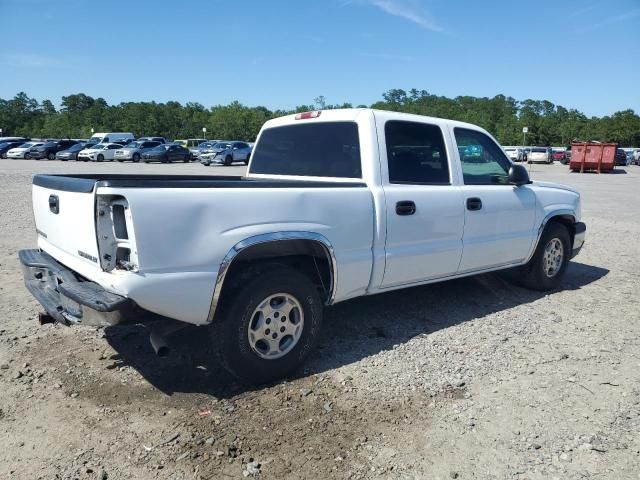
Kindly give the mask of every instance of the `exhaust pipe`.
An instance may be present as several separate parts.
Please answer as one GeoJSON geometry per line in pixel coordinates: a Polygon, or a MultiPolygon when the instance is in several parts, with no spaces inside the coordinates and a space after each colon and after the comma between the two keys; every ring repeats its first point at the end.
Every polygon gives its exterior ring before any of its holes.
{"type": "Polygon", "coordinates": [[[158,357],[168,357],[170,350],[165,336],[161,334],[156,331],[152,330],[149,337],[151,345],[155,352],[158,357]]]}
{"type": "Polygon", "coordinates": [[[153,323],[149,337],[151,345],[158,357],[165,357],[169,355],[170,349],[167,337],[172,334],[188,326],[189,324],[173,320],[163,319],[164,320],[159,320],[153,323]]]}

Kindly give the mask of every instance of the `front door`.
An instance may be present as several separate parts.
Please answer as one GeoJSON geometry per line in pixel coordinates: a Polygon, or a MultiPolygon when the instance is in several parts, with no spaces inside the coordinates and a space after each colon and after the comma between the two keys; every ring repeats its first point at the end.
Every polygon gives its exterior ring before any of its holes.
{"type": "Polygon", "coordinates": [[[522,261],[526,259],[537,232],[535,228],[535,218],[536,196],[528,185],[516,186],[508,184],[508,174],[511,163],[502,150],[488,135],[476,130],[454,127],[452,135],[455,139],[461,164],[463,180],[462,192],[465,209],[465,217],[462,258],[459,269],[460,273],[485,269],[522,261]]]}
{"type": "Polygon", "coordinates": [[[387,114],[376,113],[379,144],[387,147],[380,152],[383,168],[383,185],[387,212],[387,232],[385,250],[385,269],[381,288],[421,282],[440,277],[445,277],[456,273],[462,253],[462,238],[464,222],[464,211],[460,188],[452,185],[450,162],[441,126],[419,121],[386,120],[387,114]]]}

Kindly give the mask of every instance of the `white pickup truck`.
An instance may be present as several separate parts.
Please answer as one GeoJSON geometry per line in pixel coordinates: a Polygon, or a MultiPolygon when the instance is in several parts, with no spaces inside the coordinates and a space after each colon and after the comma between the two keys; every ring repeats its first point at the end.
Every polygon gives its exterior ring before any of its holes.
{"type": "Polygon", "coordinates": [[[152,324],[151,342],[158,353],[167,353],[165,337],[179,326],[191,324],[206,328],[219,345],[226,366],[240,378],[253,382],[266,382],[286,375],[303,361],[317,340],[324,306],[356,297],[503,269],[517,268],[515,278],[528,287],[543,290],[558,288],[570,259],[580,251],[585,237],[585,226],[581,221],[580,194],[566,186],[530,181],[525,167],[511,163],[497,142],[485,130],[469,124],[435,118],[366,109],[345,109],[302,113],[267,121],[259,135],[246,177],[127,175],[36,175],[33,180],[33,202],[38,248],[20,252],[26,286],[46,310],[40,321],[107,326],[138,321],[151,311],[159,320],[152,324]]]}

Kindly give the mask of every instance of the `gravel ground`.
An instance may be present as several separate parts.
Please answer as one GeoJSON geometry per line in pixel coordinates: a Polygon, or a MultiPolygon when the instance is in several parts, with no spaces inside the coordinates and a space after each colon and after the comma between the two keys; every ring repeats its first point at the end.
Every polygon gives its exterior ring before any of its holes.
{"type": "Polygon", "coordinates": [[[5,314],[0,330],[0,477],[26,479],[205,479],[257,477],[270,479],[327,478],[456,479],[640,479],[640,285],[640,210],[639,205],[640,167],[619,168],[617,174],[570,174],[562,165],[534,165],[532,177],[574,185],[583,193],[583,215],[588,227],[587,245],[569,268],[562,290],[545,295],[510,285],[498,275],[486,275],[349,301],[328,310],[321,344],[303,370],[284,383],[252,390],[243,389],[221,369],[200,329],[185,330],[174,336],[175,354],[169,358],[155,358],[142,325],[103,330],[36,325],[39,306],[24,289],[16,252],[35,243],[30,201],[30,178],[34,172],[162,172],[242,174],[244,167],[203,167],[197,164],[153,165],[88,164],[1,160],[0,169],[0,304],[5,314]]]}

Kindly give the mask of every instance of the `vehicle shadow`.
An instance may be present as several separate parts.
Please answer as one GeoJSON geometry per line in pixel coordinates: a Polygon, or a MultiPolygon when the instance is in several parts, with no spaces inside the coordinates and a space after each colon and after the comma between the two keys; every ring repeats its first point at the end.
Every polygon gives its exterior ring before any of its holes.
{"type": "MultiPolygon", "coordinates": [[[[290,379],[299,378],[350,364],[405,342],[419,335],[424,335],[520,305],[532,302],[548,294],[514,286],[497,273],[477,276],[417,287],[347,301],[327,309],[319,346],[303,367],[293,374],[290,379]]],[[[242,385],[224,370],[213,347],[208,327],[191,327],[175,333],[171,338],[172,354],[167,358],[158,358],[149,344],[149,328],[143,325],[132,325],[105,329],[106,339],[117,352],[108,368],[117,368],[127,365],[135,369],[156,388],[168,395],[178,392],[207,394],[220,398],[227,398],[255,388],[242,385]]],[[[562,288],[564,290],[577,290],[607,275],[610,270],[571,261],[562,288]]]]}

